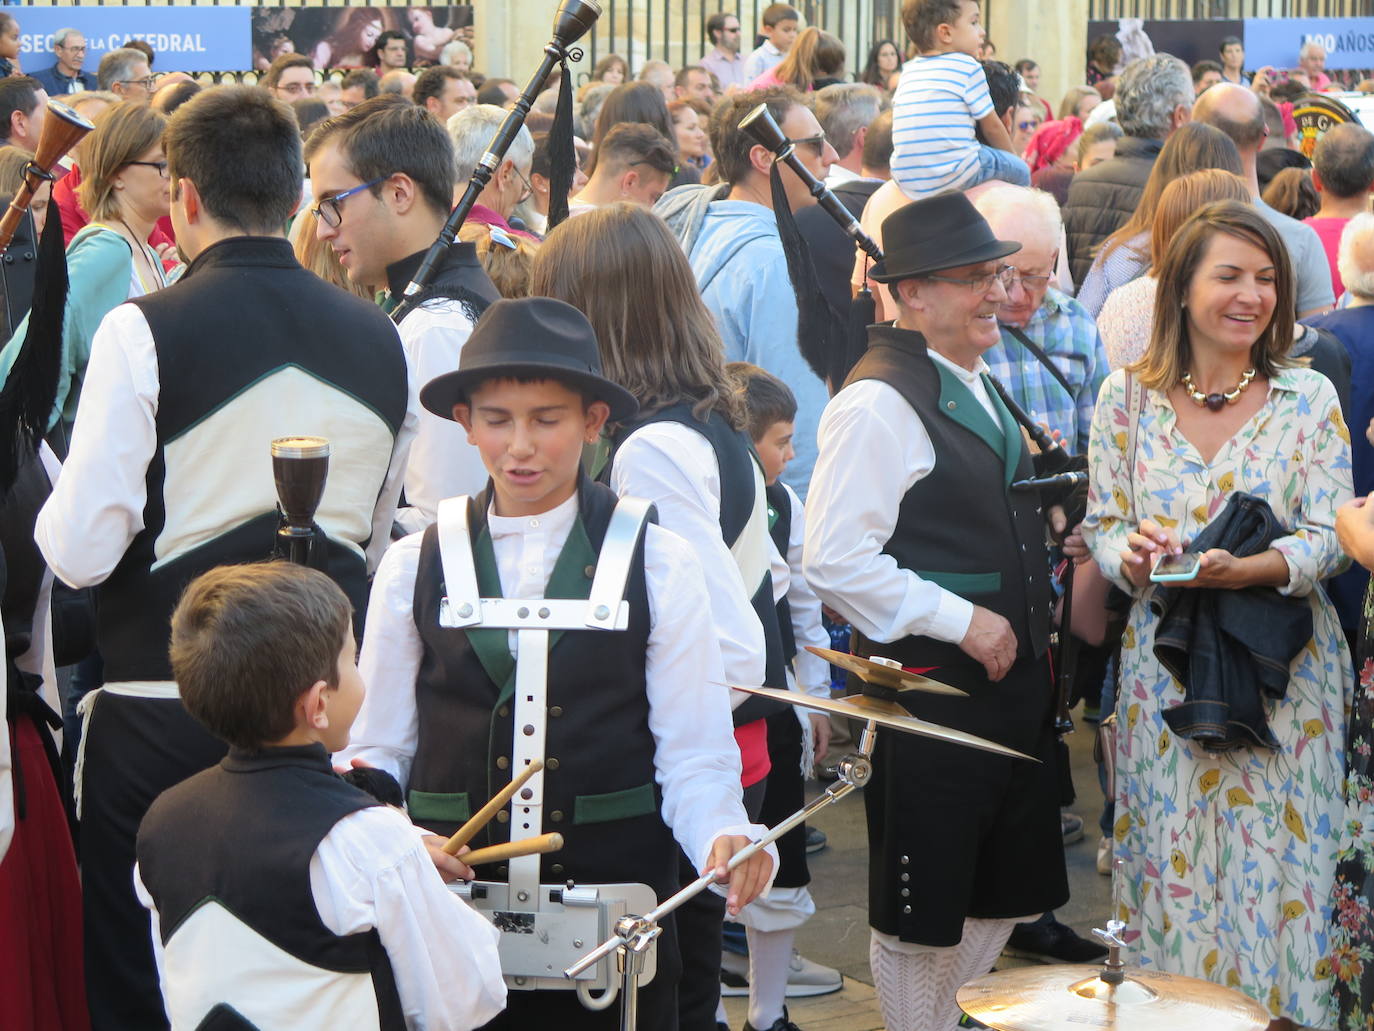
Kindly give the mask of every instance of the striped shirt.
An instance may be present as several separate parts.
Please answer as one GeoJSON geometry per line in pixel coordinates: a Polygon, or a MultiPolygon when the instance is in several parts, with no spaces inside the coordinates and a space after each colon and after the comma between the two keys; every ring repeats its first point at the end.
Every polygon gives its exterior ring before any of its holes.
{"type": "Polygon", "coordinates": [[[926,57],[916,57],[905,64],[894,98],[892,177],[908,197],[915,199],[971,184],[979,168],[979,146],[974,133],[975,122],[994,111],[982,66],[972,57],[959,51],[926,57]]]}

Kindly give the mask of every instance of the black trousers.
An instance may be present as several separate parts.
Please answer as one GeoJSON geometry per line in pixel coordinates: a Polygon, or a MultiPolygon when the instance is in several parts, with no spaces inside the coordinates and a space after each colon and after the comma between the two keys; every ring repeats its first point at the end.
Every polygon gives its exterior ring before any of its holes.
{"type": "MultiPolygon", "coordinates": [[[[708,889],[676,910],[678,939],[682,957],[682,974],[678,991],[678,1031],[716,1031],[716,1011],[720,996],[720,974],[722,943],[722,927],[725,917],[725,898],[708,889]]],[[[751,820],[757,819],[764,798],[766,779],[744,789],[744,806],[751,820]]],[[[699,873],[682,853],[679,864],[683,886],[696,880],[699,873]]],[[[641,1027],[652,1027],[641,1020],[641,1027]]]]}
{"type": "Polygon", "coordinates": [[[150,914],[137,900],[133,885],[136,836],[140,822],[154,799],[165,789],[218,762],[228,750],[190,717],[179,700],[135,698],[102,692],[87,717],[81,827],[85,973],[89,1007],[94,1031],[157,1031],[168,1026],[159,987],[150,934],[150,914]]]}

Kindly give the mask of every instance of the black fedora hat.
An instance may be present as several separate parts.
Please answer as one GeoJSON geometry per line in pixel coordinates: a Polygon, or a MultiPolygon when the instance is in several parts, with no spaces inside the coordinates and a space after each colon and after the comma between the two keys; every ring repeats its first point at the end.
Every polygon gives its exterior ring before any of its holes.
{"type": "Polygon", "coordinates": [[[997,240],[987,222],[962,192],[947,192],[912,202],[889,215],[882,224],[884,259],[873,266],[869,274],[878,282],[889,283],[962,266],[977,264],[1009,255],[1021,249],[1021,243],[997,240]]]}
{"type": "Polygon", "coordinates": [[[560,300],[543,297],[498,300],[481,316],[461,351],[459,369],[434,378],[423,387],[419,397],[426,410],[450,420],[454,404],[466,403],[470,388],[487,379],[507,377],[554,379],[610,405],[610,421],[624,421],[636,412],[639,404],[632,394],[603,377],[595,332],[583,312],[560,300]]]}

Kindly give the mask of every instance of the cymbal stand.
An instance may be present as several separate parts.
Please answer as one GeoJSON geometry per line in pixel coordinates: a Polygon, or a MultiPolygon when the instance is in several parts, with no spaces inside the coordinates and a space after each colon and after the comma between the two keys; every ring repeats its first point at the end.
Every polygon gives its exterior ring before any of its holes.
{"type": "MultiPolygon", "coordinates": [[[[621,975],[621,1031],[636,1031],[638,1011],[637,988],[644,953],[661,932],[661,920],[717,881],[712,871],[701,876],[643,916],[627,915],[617,920],[612,936],[564,971],[565,978],[574,978],[613,952],[617,955],[617,970],[621,975]]],[[[857,752],[843,757],[838,766],[839,779],[813,800],[735,854],[726,865],[730,872],[819,811],[839,801],[868,782],[872,775],[872,751],[876,741],[877,721],[867,720],[861,733],[857,752]]]]}

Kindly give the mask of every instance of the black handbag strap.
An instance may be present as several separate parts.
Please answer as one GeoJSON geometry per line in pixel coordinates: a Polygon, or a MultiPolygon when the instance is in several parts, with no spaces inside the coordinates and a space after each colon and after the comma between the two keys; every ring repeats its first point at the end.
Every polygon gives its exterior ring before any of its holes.
{"type": "Polygon", "coordinates": [[[1043,349],[1026,335],[1022,330],[1014,326],[1003,324],[1001,328],[1007,331],[1035,356],[1038,361],[1048,370],[1063,387],[1072,400],[1075,396],[1075,392],[1067,378],[1063,373],[1052,361],[1043,349]]]}

